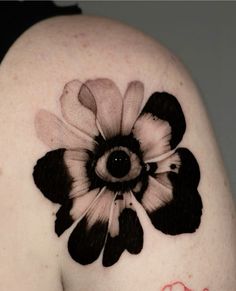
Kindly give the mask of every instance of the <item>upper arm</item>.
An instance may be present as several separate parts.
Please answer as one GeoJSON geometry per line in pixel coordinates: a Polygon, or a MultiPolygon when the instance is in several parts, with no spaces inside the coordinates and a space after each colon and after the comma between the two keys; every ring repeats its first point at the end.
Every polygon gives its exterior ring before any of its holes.
{"type": "Polygon", "coordinates": [[[74,291],[80,286],[81,290],[168,290],[170,283],[177,288],[184,284],[192,290],[233,290],[235,283],[235,211],[223,165],[207,115],[196,87],[183,66],[174,55],[155,41],[130,28],[108,20],[81,16],[55,18],[36,25],[22,36],[11,49],[0,67],[0,122],[1,140],[0,165],[1,169],[0,240],[1,259],[0,264],[3,290],[60,290],[62,277],[65,290],[74,291]],[[120,160],[118,171],[114,164],[115,158],[120,160]],[[108,158],[114,150],[115,154],[108,164],[108,158]]]}

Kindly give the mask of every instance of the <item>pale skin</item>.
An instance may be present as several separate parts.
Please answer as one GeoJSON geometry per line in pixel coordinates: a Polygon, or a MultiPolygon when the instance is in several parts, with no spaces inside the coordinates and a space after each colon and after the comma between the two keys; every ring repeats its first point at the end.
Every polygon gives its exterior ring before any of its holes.
{"type": "Polygon", "coordinates": [[[0,67],[0,133],[0,169],[1,216],[0,223],[0,290],[23,291],[57,291],[61,290],[72,291],[164,290],[167,285],[176,282],[181,282],[191,290],[233,291],[236,285],[236,250],[235,209],[228,181],[209,121],[197,89],[186,70],[176,57],[156,41],[129,27],[106,19],[82,16],[60,17],[41,22],[30,29],[16,41],[5,57],[0,67]],[[83,266],[72,260],[68,253],[66,245],[72,229],[68,229],[59,239],[54,231],[55,214],[58,207],[43,196],[32,180],[32,169],[36,161],[50,149],[38,139],[35,130],[35,116],[40,109],[46,109],[61,118],[59,99],[65,84],[74,79],[83,81],[97,78],[107,78],[114,81],[123,95],[129,82],[139,79],[145,86],[145,96],[149,96],[155,91],[166,91],[177,96],[186,119],[187,129],[179,146],[189,148],[198,162],[201,172],[201,178],[198,188],[203,204],[203,212],[199,228],[193,233],[174,236],[166,235],[154,228],[142,207],[137,204],[137,212],[144,231],[144,244],[141,254],[133,256],[124,251],[118,263],[109,268],[103,268],[100,258],[91,264],[83,266]]]}

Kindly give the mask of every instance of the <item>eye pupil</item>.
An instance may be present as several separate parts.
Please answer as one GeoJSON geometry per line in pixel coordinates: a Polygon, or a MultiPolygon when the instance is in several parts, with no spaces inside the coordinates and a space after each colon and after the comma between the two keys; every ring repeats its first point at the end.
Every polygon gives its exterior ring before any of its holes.
{"type": "Polygon", "coordinates": [[[109,156],[107,160],[107,165],[106,163],[107,169],[111,175],[117,178],[121,178],[128,174],[130,170],[131,166],[131,163],[129,155],[124,151],[120,150],[116,150],[118,151],[113,151],[109,156]]]}

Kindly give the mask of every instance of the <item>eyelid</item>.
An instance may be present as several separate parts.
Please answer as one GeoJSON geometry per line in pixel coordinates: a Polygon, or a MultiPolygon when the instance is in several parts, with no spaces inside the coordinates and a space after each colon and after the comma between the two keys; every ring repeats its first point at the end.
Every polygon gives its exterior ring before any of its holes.
{"type": "Polygon", "coordinates": [[[131,151],[127,148],[122,146],[117,146],[106,152],[105,153],[104,155],[99,158],[95,167],[95,171],[98,176],[105,181],[112,182],[120,182],[129,181],[135,179],[140,173],[142,169],[142,167],[140,163],[140,160],[136,154],[131,151]],[[117,150],[121,150],[126,152],[129,155],[131,163],[131,168],[128,174],[125,176],[121,178],[117,178],[112,176],[108,171],[106,166],[107,160],[107,159],[112,152],[117,150]]]}

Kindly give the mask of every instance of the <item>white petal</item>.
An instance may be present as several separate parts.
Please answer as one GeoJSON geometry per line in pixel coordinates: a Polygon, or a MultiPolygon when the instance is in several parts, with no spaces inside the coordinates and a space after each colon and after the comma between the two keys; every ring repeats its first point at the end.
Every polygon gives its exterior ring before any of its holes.
{"type": "Polygon", "coordinates": [[[87,80],[81,88],[79,95],[79,99],[83,105],[93,111],[96,116],[99,129],[104,138],[110,138],[116,135],[120,134],[121,128],[122,106],[122,97],[118,88],[112,80],[106,79],[97,79],[95,80],[87,80]]]}
{"type": "Polygon", "coordinates": [[[175,150],[170,150],[172,151],[169,151],[159,156],[146,160],[145,161],[146,163],[157,162],[161,161],[167,158],[175,153],[175,150]]]}
{"type": "Polygon", "coordinates": [[[142,204],[145,209],[149,212],[151,212],[159,208],[169,202],[173,198],[172,193],[172,188],[165,187],[164,185],[160,183],[155,179],[153,177],[149,176],[148,187],[145,192],[141,201],[142,204]]]}
{"type": "Polygon", "coordinates": [[[90,227],[95,224],[93,223],[99,222],[103,222],[101,223],[107,222],[109,221],[111,213],[111,208],[114,201],[115,194],[109,190],[105,188],[100,195],[100,193],[99,192],[99,196],[94,202],[91,206],[86,214],[87,221],[88,223],[88,227],[90,227]]]}
{"type": "Polygon", "coordinates": [[[155,178],[157,182],[158,182],[164,186],[170,189],[172,189],[172,185],[171,182],[168,177],[168,171],[167,173],[163,173],[157,174],[156,178],[155,178]]]}
{"type": "Polygon", "coordinates": [[[109,227],[109,232],[112,238],[118,235],[119,235],[119,217],[124,208],[130,208],[134,210],[133,201],[133,196],[130,191],[122,195],[123,199],[116,199],[114,202],[112,210],[110,222],[109,227]]]}
{"type": "Polygon", "coordinates": [[[144,161],[146,161],[157,157],[171,150],[170,144],[171,134],[171,128],[168,122],[155,117],[151,113],[147,113],[140,116],[136,122],[133,129],[134,136],[138,139],[141,145],[141,148],[144,153],[144,161]]]}
{"type": "Polygon", "coordinates": [[[93,139],[88,137],[78,130],[74,131],[70,129],[58,118],[53,114],[45,110],[40,110],[37,114],[35,120],[35,126],[37,135],[39,139],[52,149],[63,148],[69,149],[78,148],[92,149],[94,147],[94,143],[93,139]]]}
{"type": "Polygon", "coordinates": [[[84,106],[83,106],[78,97],[82,84],[79,80],[74,80],[68,83],[67,83],[63,91],[63,93],[60,99],[61,105],[62,113],[66,121],[92,137],[98,135],[98,130],[96,125],[96,121],[95,114],[91,110],[84,106]]]}
{"type": "Polygon", "coordinates": [[[111,236],[111,237],[115,237],[115,236],[119,235],[119,216],[121,212],[124,207],[124,203],[123,200],[116,200],[114,203],[112,211],[112,213],[109,228],[109,232],[111,236]]]}
{"type": "Polygon", "coordinates": [[[158,166],[156,171],[154,172],[157,173],[161,173],[170,172],[170,171],[178,173],[179,169],[181,165],[181,161],[180,157],[178,153],[175,153],[157,163],[158,166]]]}
{"type": "Polygon", "coordinates": [[[72,218],[74,221],[79,219],[83,217],[85,215],[89,208],[95,200],[99,192],[99,189],[94,189],[79,197],[74,198],[73,201],[73,205],[70,211],[70,214],[72,218]]]}
{"type": "Polygon", "coordinates": [[[143,99],[144,95],[144,84],[138,81],[134,81],[129,84],[124,97],[123,105],[122,126],[122,130],[121,130],[123,135],[127,135],[130,134],[134,124],[138,117],[140,112],[143,99]]]}
{"type": "Polygon", "coordinates": [[[88,228],[92,226],[95,222],[108,222],[110,217],[112,204],[114,201],[114,193],[110,191],[105,187],[100,190],[97,188],[90,191],[84,195],[77,197],[73,199],[73,205],[70,214],[74,220],[81,220],[85,215],[88,223],[88,228]]]}
{"type": "Polygon", "coordinates": [[[88,159],[88,155],[86,151],[87,150],[78,149],[76,150],[66,150],[64,156],[64,160],[70,175],[73,178],[72,189],[70,193],[70,198],[78,197],[79,196],[83,195],[89,191],[89,179],[87,176],[86,167],[86,163],[88,159]]]}

